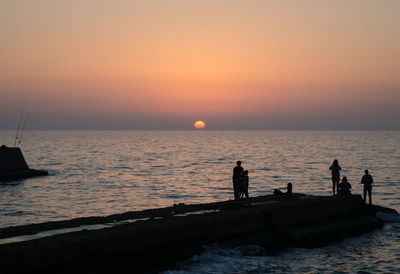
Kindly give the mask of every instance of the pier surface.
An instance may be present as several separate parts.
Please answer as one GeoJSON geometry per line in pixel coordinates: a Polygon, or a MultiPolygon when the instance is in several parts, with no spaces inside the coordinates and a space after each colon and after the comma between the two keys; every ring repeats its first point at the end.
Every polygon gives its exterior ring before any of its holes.
{"type": "Polygon", "coordinates": [[[0,230],[0,273],[91,273],[129,273],[154,272],[175,267],[177,261],[182,260],[202,251],[204,245],[216,243],[243,244],[251,243],[263,245],[268,251],[290,246],[304,246],[309,247],[323,244],[383,227],[383,222],[374,216],[378,212],[397,213],[393,210],[377,206],[365,205],[360,195],[354,195],[345,197],[335,196],[309,196],[302,194],[293,194],[292,198],[285,195],[272,195],[256,197],[240,201],[228,201],[190,205],[180,204],[169,207],[117,214],[111,216],[80,218],[71,220],[4,228],[0,230]]]}

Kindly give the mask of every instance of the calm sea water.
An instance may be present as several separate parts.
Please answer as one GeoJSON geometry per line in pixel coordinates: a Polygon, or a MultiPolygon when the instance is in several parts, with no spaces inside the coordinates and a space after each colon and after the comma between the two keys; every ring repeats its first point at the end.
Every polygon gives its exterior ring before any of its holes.
{"type": "MultiPolygon", "coordinates": [[[[51,176],[29,179],[0,185],[0,227],[66,219],[87,216],[98,216],[157,207],[170,206],[176,203],[197,203],[232,199],[231,172],[237,160],[241,160],[245,169],[249,170],[251,196],[271,194],[274,188],[285,187],[288,182],[292,182],[294,191],[319,195],[331,195],[331,185],[329,167],[334,158],[338,159],[342,169],[342,176],[347,176],[353,188],[353,193],[362,193],[362,187],[359,183],[364,170],[368,168],[376,183],[373,190],[373,202],[400,210],[400,131],[199,131],[25,131],[21,148],[30,167],[49,170],[51,176]]],[[[374,270],[399,271],[399,267],[392,269],[380,262],[374,261],[375,252],[389,249],[391,254],[381,260],[400,259],[400,228],[394,223],[379,232],[353,239],[326,248],[309,250],[292,250],[275,257],[249,254],[240,249],[210,247],[206,253],[185,263],[185,271],[204,272],[221,267],[220,272],[248,271],[261,272],[270,271],[292,272],[350,271],[361,259],[368,268],[371,261],[377,263],[374,270]],[[317,268],[306,268],[318,264],[317,268]]],[[[14,131],[0,131],[0,144],[13,145],[14,131]]],[[[361,266],[356,271],[365,271],[361,266]]]]}

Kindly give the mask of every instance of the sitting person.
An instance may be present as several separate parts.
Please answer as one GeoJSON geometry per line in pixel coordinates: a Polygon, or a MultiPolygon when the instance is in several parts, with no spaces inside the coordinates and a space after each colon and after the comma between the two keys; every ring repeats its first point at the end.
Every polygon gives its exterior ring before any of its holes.
{"type": "Polygon", "coordinates": [[[278,189],[274,189],[274,190],[273,194],[276,195],[281,195],[285,194],[289,197],[291,198],[292,196],[292,185],[293,184],[289,183],[287,185],[287,192],[285,193],[278,189]]]}
{"type": "Polygon", "coordinates": [[[288,183],[287,186],[287,191],[286,193],[291,199],[292,195],[292,183],[288,183]]]}
{"type": "Polygon", "coordinates": [[[339,195],[344,196],[352,195],[351,194],[351,184],[347,181],[347,177],[344,176],[341,183],[339,185],[339,195]]]}

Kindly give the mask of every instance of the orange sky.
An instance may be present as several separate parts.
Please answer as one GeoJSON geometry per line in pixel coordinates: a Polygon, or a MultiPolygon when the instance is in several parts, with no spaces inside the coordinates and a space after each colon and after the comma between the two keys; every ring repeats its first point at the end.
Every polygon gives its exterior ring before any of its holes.
{"type": "Polygon", "coordinates": [[[230,1],[160,1],[2,1],[0,12],[0,96],[0,128],[12,128],[20,110],[25,102],[33,115],[32,128],[122,128],[191,128],[194,120],[205,120],[210,128],[331,128],[323,121],[329,118],[333,128],[369,128],[366,120],[373,122],[370,128],[400,129],[398,106],[400,102],[400,1],[230,1]]]}

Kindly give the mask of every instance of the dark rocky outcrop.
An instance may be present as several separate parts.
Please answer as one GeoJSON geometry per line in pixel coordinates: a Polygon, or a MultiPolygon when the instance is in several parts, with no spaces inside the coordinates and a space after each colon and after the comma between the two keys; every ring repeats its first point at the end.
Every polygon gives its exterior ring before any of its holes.
{"type": "Polygon", "coordinates": [[[0,172],[9,171],[15,171],[28,170],[29,168],[19,147],[11,147],[1,146],[0,149],[0,172]]]}
{"type": "Polygon", "coordinates": [[[48,175],[47,171],[32,169],[29,168],[19,147],[7,147],[3,145],[0,148],[0,181],[14,180],[32,177],[48,175]]]}

